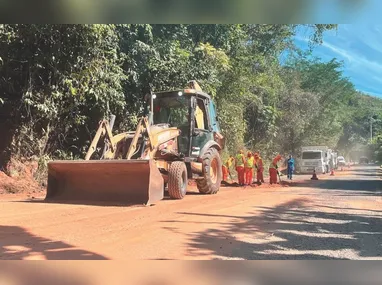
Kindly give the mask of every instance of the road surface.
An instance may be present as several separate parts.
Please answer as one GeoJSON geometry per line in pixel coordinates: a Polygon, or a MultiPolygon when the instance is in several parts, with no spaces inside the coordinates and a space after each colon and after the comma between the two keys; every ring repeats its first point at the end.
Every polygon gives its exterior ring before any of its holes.
{"type": "Polygon", "coordinates": [[[206,196],[192,192],[182,201],[165,200],[152,207],[124,207],[93,205],[82,205],[45,203],[40,200],[29,201],[2,196],[0,203],[0,259],[117,259],[121,260],[138,259],[216,259],[220,260],[293,259],[382,259],[382,182],[379,168],[374,166],[357,166],[343,173],[336,172],[335,176],[319,175],[320,181],[310,181],[306,176],[295,179],[300,180],[281,187],[232,188],[222,187],[218,195],[206,196]]]}

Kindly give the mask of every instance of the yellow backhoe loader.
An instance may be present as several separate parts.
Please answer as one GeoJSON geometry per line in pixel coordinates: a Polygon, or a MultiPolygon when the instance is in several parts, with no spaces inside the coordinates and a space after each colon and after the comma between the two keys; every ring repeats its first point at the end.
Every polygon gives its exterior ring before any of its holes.
{"type": "Polygon", "coordinates": [[[214,194],[218,192],[222,177],[222,165],[220,153],[224,146],[224,139],[220,132],[215,106],[209,95],[203,92],[196,81],[190,81],[188,88],[179,90],[156,93],[146,96],[147,102],[148,116],[141,118],[135,131],[127,132],[113,135],[112,130],[115,117],[101,122],[84,160],[74,161],[53,161],[48,164],[48,185],[46,201],[80,201],[117,202],[123,204],[140,204],[151,205],[164,198],[164,192],[166,187],[171,198],[176,199],[182,199],[186,195],[188,179],[196,179],[199,192],[206,194],[214,194]],[[95,161],[92,157],[101,138],[106,142],[101,158],[95,161]]]}

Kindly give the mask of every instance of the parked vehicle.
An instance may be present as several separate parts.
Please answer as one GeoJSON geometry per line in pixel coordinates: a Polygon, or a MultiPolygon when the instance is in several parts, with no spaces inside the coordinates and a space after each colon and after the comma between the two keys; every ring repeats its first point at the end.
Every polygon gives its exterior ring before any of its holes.
{"type": "Polygon", "coordinates": [[[314,171],[318,173],[324,173],[322,174],[328,173],[335,167],[336,163],[334,159],[333,151],[326,146],[307,146],[302,148],[301,162],[300,171],[302,173],[311,173],[314,171]]]}
{"type": "Polygon", "coordinates": [[[346,161],[344,157],[342,156],[338,156],[337,161],[338,167],[341,167],[346,166],[346,161]]]}
{"type": "Polygon", "coordinates": [[[360,157],[359,162],[359,164],[369,164],[369,159],[366,157],[360,157]]]}
{"type": "Polygon", "coordinates": [[[151,205],[164,198],[164,191],[166,187],[172,199],[183,199],[187,191],[187,183],[189,179],[195,179],[199,192],[203,194],[215,194],[219,191],[222,178],[222,170],[221,153],[225,143],[217,119],[215,105],[211,97],[202,90],[196,81],[191,81],[185,89],[161,92],[151,94],[146,97],[148,115],[140,119],[136,130],[117,134],[112,133],[113,122],[105,120],[101,121],[97,132],[89,148],[84,160],[70,161],[53,161],[48,164],[48,186],[46,200],[91,201],[106,201],[121,202],[151,205]],[[104,140],[106,145],[101,159],[91,159],[97,148],[98,142],[104,140]]]}

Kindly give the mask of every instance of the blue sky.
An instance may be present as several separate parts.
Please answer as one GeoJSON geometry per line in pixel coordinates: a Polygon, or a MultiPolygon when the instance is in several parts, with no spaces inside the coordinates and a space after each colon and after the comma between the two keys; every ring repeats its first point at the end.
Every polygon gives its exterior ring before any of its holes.
{"type": "MultiPolygon", "coordinates": [[[[344,75],[350,79],[359,91],[375,96],[382,97],[382,25],[371,25],[352,24],[350,25],[339,25],[337,31],[330,31],[325,33],[323,38],[324,42],[321,46],[316,46],[313,51],[313,55],[319,57],[325,61],[335,58],[344,62],[344,75]]],[[[308,49],[308,30],[300,30],[295,37],[295,42],[297,46],[303,49],[308,49]]]]}

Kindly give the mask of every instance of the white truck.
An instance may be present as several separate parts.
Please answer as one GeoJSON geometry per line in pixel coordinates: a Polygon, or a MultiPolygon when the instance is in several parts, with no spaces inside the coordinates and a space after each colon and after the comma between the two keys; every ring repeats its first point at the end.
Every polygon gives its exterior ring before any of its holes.
{"type": "Polygon", "coordinates": [[[328,173],[334,168],[336,164],[335,159],[335,155],[332,150],[325,146],[306,146],[302,148],[301,162],[300,171],[302,173],[312,173],[314,169],[316,173],[324,173],[322,174],[328,173]]]}

